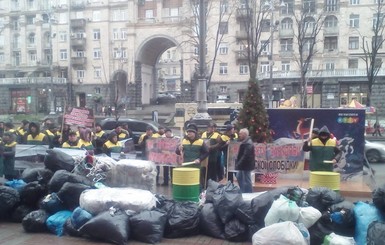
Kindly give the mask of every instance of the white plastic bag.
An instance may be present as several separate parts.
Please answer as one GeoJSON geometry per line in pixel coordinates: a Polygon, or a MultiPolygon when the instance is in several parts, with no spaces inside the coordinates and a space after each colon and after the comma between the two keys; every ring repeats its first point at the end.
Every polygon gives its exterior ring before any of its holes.
{"type": "Polygon", "coordinates": [[[308,243],[298,228],[294,223],[290,221],[278,223],[266,227],[261,229],[255,233],[252,237],[252,244],[255,245],[283,245],[281,244],[288,245],[308,245],[308,243]]]}
{"type": "Polygon", "coordinates": [[[356,243],[353,237],[349,237],[338,235],[334,233],[329,234],[331,235],[326,235],[324,239],[324,241],[322,245],[356,245],[356,243]]]}
{"type": "Polygon", "coordinates": [[[300,209],[298,223],[303,223],[307,229],[308,228],[310,227],[314,224],[320,219],[322,215],[320,211],[317,209],[313,207],[309,206],[310,207],[300,207],[300,209]]]}
{"type": "Polygon", "coordinates": [[[266,216],[265,217],[264,222],[265,220],[265,226],[268,226],[279,222],[286,221],[291,221],[296,222],[298,219],[300,210],[296,203],[297,202],[292,201],[281,194],[278,199],[274,201],[266,216]]]}

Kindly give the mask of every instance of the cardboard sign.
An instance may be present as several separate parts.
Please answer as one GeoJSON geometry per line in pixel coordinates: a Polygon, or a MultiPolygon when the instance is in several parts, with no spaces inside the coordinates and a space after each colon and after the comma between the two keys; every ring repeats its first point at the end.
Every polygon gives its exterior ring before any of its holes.
{"type": "Polygon", "coordinates": [[[64,123],[66,124],[80,126],[78,125],[84,126],[88,128],[93,128],[94,126],[94,119],[93,110],[88,108],[74,107],[67,107],[65,112],[64,115],[64,123]]]}
{"type": "Polygon", "coordinates": [[[146,149],[147,159],[153,162],[158,165],[163,165],[176,166],[182,163],[182,156],[176,154],[175,152],[177,148],[180,143],[180,139],[176,138],[154,138],[146,140],[146,149]]]}

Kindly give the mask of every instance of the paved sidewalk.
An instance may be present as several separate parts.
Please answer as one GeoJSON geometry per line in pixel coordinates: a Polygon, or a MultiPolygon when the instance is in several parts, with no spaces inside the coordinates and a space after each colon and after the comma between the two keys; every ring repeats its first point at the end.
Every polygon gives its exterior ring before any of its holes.
{"type": "MultiPolygon", "coordinates": [[[[22,225],[17,223],[0,223],[0,245],[53,245],[51,244],[60,245],[89,245],[93,244],[102,245],[108,245],[112,243],[97,242],[94,240],[83,238],[78,238],[67,236],[59,237],[53,234],[47,233],[26,233],[23,229],[22,225]]],[[[223,240],[211,238],[203,235],[177,239],[163,239],[160,245],[174,244],[187,245],[205,244],[212,245],[249,245],[252,243],[235,243],[223,240]]],[[[133,245],[141,245],[146,243],[137,242],[133,240],[129,240],[128,244],[133,245]]]]}

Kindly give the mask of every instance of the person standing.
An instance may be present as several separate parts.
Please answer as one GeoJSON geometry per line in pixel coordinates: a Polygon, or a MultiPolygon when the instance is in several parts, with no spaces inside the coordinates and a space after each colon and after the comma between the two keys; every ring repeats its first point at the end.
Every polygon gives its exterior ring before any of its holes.
{"type": "MultiPolygon", "coordinates": [[[[161,184],[159,183],[160,167],[161,166],[156,166],[157,171],[156,182],[157,185],[168,186],[169,178],[169,167],[167,166],[163,166],[163,183],[161,184]]],[[[166,137],[165,133],[165,129],[163,126],[159,126],[158,128],[158,132],[154,133],[152,137],[153,138],[155,138],[166,137]]]]}
{"type": "Polygon", "coordinates": [[[119,141],[127,139],[133,137],[131,136],[130,136],[128,132],[125,130],[123,130],[121,125],[118,125],[115,129],[114,131],[118,137],[118,139],[119,141]]]}
{"type": "MultiPolygon", "coordinates": [[[[225,172],[227,172],[227,163],[228,149],[228,145],[233,141],[237,141],[238,139],[238,134],[236,133],[233,125],[230,124],[226,126],[226,131],[221,136],[221,140],[222,144],[221,145],[221,149],[223,156],[223,160],[219,167],[219,180],[223,180],[225,172]]],[[[233,172],[228,172],[227,175],[227,180],[233,182],[233,172]]]]}
{"type": "Polygon", "coordinates": [[[181,143],[176,150],[176,154],[183,156],[183,162],[193,162],[193,164],[187,166],[200,169],[200,185],[203,190],[205,182],[205,168],[201,166],[201,162],[207,158],[209,154],[209,150],[203,139],[198,136],[198,130],[196,124],[189,124],[187,127],[187,135],[183,139],[181,143]]]}
{"type": "Polygon", "coordinates": [[[106,132],[102,130],[101,124],[97,123],[95,125],[95,131],[94,135],[93,144],[95,149],[94,151],[95,155],[103,153],[103,144],[107,141],[108,137],[107,133],[106,132]]]}
{"type": "Polygon", "coordinates": [[[59,135],[57,126],[54,124],[49,124],[49,128],[44,131],[45,135],[46,134],[49,144],[49,148],[51,149],[55,147],[60,147],[60,145],[59,141],[60,135],[59,135]]]}
{"type": "Polygon", "coordinates": [[[146,132],[141,135],[138,141],[138,143],[142,151],[142,158],[143,160],[147,160],[146,149],[146,142],[148,139],[158,137],[159,134],[155,135],[153,132],[153,128],[151,126],[147,126],[146,131],[146,132]]]}
{"type": "Polygon", "coordinates": [[[15,172],[15,159],[16,145],[15,136],[13,133],[7,132],[3,134],[3,154],[2,152],[3,157],[4,175],[7,180],[12,180],[16,177],[15,172]]]}
{"type": "Polygon", "coordinates": [[[254,145],[250,137],[249,138],[249,133],[248,129],[244,128],[239,131],[239,141],[241,142],[238,153],[235,163],[235,170],[237,170],[236,176],[242,193],[252,193],[252,187],[251,172],[255,167],[255,154],[254,145]]]}
{"type": "Polygon", "coordinates": [[[111,157],[111,153],[121,153],[123,146],[121,142],[119,140],[118,142],[118,137],[116,133],[115,132],[111,132],[109,135],[108,140],[104,143],[103,148],[103,152],[107,155],[111,157]]]}
{"type": "Polygon", "coordinates": [[[92,133],[91,129],[87,128],[84,129],[80,131],[80,136],[79,143],[81,144],[81,148],[87,150],[87,152],[91,155],[95,154],[94,153],[94,147],[92,143],[92,133]]]}
{"type": "Polygon", "coordinates": [[[209,154],[207,168],[207,175],[208,179],[210,179],[214,181],[218,181],[219,177],[219,171],[218,173],[219,165],[218,158],[219,150],[221,143],[221,137],[219,133],[215,130],[216,128],[216,124],[214,123],[209,123],[207,130],[207,131],[202,134],[202,139],[207,140],[207,142],[209,150],[209,154]]]}
{"type": "Polygon", "coordinates": [[[28,133],[26,136],[26,144],[31,145],[48,145],[48,140],[47,136],[43,133],[40,132],[40,128],[37,123],[32,122],[29,124],[29,128],[28,133]]]}
{"type": "Polygon", "coordinates": [[[82,147],[82,145],[79,141],[79,137],[78,139],[77,132],[75,131],[70,131],[68,135],[68,140],[66,141],[62,144],[62,148],[79,149],[83,148],[82,147]]]}
{"type": "Polygon", "coordinates": [[[330,132],[327,127],[328,126],[323,126],[319,131],[318,137],[304,142],[302,150],[306,152],[310,152],[310,165],[309,167],[310,171],[333,171],[334,164],[336,164],[340,159],[342,155],[341,150],[337,146],[337,141],[330,138],[330,132]]]}
{"type": "Polygon", "coordinates": [[[22,120],[20,127],[19,126],[16,130],[17,136],[17,140],[16,140],[18,144],[25,144],[25,135],[27,134],[28,130],[29,121],[27,120],[22,120]]]}
{"type": "Polygon", "coordinates": [[[373,136],[380,136],[380,137],[382,136],[380,130],[380,125],[378,121],[376,121],[373,126],[374,126],[374,131],[372,135],[373,136]]]}

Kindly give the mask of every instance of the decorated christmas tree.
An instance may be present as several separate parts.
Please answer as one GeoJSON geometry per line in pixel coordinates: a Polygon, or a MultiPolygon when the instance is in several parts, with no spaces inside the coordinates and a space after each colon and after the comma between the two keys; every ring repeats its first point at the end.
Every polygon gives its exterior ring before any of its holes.
{"type": "Polygon", "coordinates": [[[250,79],[248,84],[248,88],[244,99],[242,108],[238,115],[237,121],[237,125],[239,129],[243,128],[247,128],[250,132],[250,136],[253,142],[266,143],[271,141],[271,132],[269,126],[268,116],[262,99],[258,81],[250,79]]]}

